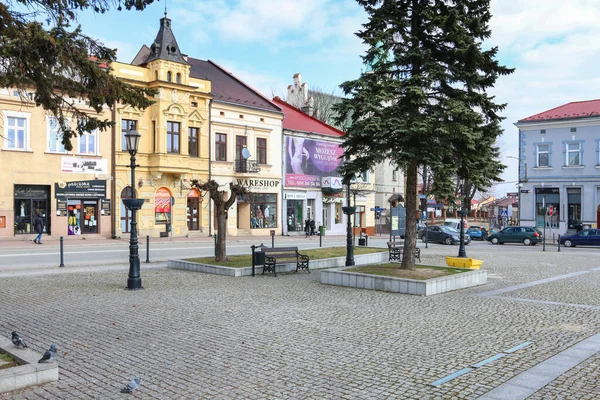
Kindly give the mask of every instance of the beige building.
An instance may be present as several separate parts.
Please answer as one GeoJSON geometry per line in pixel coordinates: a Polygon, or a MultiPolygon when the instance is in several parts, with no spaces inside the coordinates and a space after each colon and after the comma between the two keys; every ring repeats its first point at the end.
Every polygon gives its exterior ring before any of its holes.
{"type": "MultiPolygon", "coordinates": [[[[98,236],[111,237],[111,218],[113,210],[109,191],[112,159],[111,138],[110,132],[91,132],[72,140],[73,150],[67,152],[61,142],[61,133],[56,120],[52,115],[21,96],[15,89],[0,89],[0,211],[0,237],[27,240],[32,240],[35,235],[32,224],[33,218],[39,213],[42,217],[46,235],[56,238],[62,236],[67,239],[98,236]]],[[[74,101],[77,107],[86,112],[95,114],[94,110],[86,106],[85,101],[79,99],[74,101]]],[[[102,119],[111,119],[111,111],[107,108],[98,116],[102,119]]],[[[73,120],[69,122],[74,128],[77,121],[73,120]]]]}

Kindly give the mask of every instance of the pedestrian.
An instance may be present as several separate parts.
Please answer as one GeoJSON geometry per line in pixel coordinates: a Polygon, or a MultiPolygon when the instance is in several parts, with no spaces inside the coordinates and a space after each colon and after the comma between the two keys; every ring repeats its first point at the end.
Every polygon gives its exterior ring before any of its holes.
{"type": "Polygon", "coordinates": [[[310,218],[307,218],[305,222],[304,230],[305,232],[305,237],[309,237],[310,233],[310,218]]]}
{"type": "Polygon", "coordinates": [[[310,234],[311,236],[316,235],[316,226],[315,221],[311,219],[310,222],[310,234]]]}
{"type": "Polygon", "coordinates": [[[43,231],[44,229],[44,225],[41,212],[40,214],[39,212],[35,218],[34,218],[33,222],[34,232],[38,234],[34,240],[34,243],[38,244],[42,244],[41,240],[43,231]]]}

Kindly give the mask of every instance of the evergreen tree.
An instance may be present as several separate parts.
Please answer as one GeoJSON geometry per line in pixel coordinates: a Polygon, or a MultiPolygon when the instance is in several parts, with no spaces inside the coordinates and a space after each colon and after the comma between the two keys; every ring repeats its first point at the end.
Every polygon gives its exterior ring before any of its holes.
{"type": "Polygon", "coordinates": [[[30,101],[50,112],[56,117],[62,131],[62,141],[68,151],[72,149],[71,138],[97,129],[105,130],[113,125],[111,120],[97,118],[104,105],[111,107],[118,103],[129,104],[137,108],[147,108],[152,102],[147,96],[155,92],[146,89],[134,87],[111,76],[109,71],[110,63],[116,60],[116,50],[107,48],[97,40],[84,34],[80,26],[72,27],[71,23],[76,20],[78,12],[88,9],[105,14],[111,7],[140,10],[155,0],[0,0],[0,87],[15,89],[21,93],[23,101],[30,101]],[[85,99],[87,103],[96,113],[85,111],[75,106],[74,99],[85,99]],[[78,122],[76,128],[72,129],[67,122],[70,117],[78,122]],[[26,95],[31,90],[35,91],[31,97],[26,95]]]}
{"type": "Polygon", "coordinates": [[[372,68],[357,79],[343,83],[341,87],[347,96],[337,107],[341,118],[351,114],[352,124],[348,129],[344,147],[347,155],[353,161],[343,166],[346,177],[354,172],[367,170],[377,163],[389,158],[395,166],[405,169],[407,179],[406,198],[407,221],[404,254],[401,269],[414,269],[414,251],[416,244],[416,218],[409,218],[417,215],[417,178],[419,166],[426,165],[432,170],[434,185],[430,193],[450,198],[456,194],[452,183],[456,177],[477,185],[482,189],[498,179],[503,167],[495,158],[499,152],[494,144],[501,131],[499,113],[506,105],[496,103],[485,91],[494,85],[498,76],[510,74],[513,70],[499,64],[495,59],[497,48],[482,51],[482,41],[489,37],[490,0],[357,0],[366,10],[369,20],[357,34],[369,48],[362,59],[372,68]]]}

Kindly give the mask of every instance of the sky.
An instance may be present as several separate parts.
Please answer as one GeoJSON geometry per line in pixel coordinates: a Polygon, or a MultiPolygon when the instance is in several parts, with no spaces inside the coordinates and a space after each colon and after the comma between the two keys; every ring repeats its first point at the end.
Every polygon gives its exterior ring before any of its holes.
{"type": "MultiPolygon", "coordinates": [[[[118,50],[118,61],[130,62],[143,44],[150,45],[155,37],[167,5],[168,17],[172,19],[172,29],[182,52],[196,58],[212,60],[224,67],[269,98],[275,95],[284,97],[295,73],[301,73],[309,88],[342,95],[339,85],[344,81],[357,78],[364,68],[361,57],[366,48],[355,35],[366,20],[366,12],[353,0],[167,0],[160,0],[141,12],[116,10],[103,15],[86,12],[78,19],[85,33],[118,50]]],[[[497,102],[508,104],[502,114],[504,133],[499,141],[501,160],[507,167],[503,177],[505,183],[496,185],[490,192],[498,197],[517,190],[518,160],[518,130],[513,124],[521,119],[572,101],[599,99],[597,91],[600,75],[596,72],[600,65],[600,0],[491,0],[491,37],[483,43],[484,50],[496,45],[499,49],[498,59],[501,64],[517,69],[514,74],[500,78],[489,93],[495,95],[497,102]]]]}

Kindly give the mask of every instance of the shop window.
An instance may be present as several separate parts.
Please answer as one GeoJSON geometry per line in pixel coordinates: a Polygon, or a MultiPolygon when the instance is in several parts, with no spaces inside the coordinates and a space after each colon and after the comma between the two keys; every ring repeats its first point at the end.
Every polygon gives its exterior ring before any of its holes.
{"type": "Polygon", "coordinates": [[[47,151],[50,152],[66,153],[67,152],[62,141],[63,136],[57,118],[48,118],[48,134],[47,151]]]}
{"type": "Polygon", "coordinates": [[[128,131],[132,129],[137,130],[137,120],[122,119],[121,140],[122,145],[120,150],[127,151],[127,146],[126,142],[125,135],[128,131]]]}
{"type": "Polygon", "coordinates": [[[250,224],[251,228],[273,228],[277,227],[277,194],[249,194],[248,197],[250,204],[251,215],[250,216],[251,219],[250,224]]]}
{"type": "Polygon", "coordinates": [[[8,111],[4,110],[4,124],[5,128],[4,141],[4,149],[19,150],[29,150],[30,114],[26,113],[8,111]]]}
{"type": "Polygon", "coordinates": [[[197,189],[192,189],[188,192],[187,199],[187,225],[189,230],[199,230],[200,210],[200,195],[197,189]]]}
{"type": "Polygon", "coordinates": [[[343,216],[342,209],[342,203],[338,203],[335,203],[335,221],[334,219],[335,224],[338,224],[342,223],[342,214],[343,216]]]}
{"type": "Polygon", "coordinates": [[[545,226],[549,228],[558,228],[560,217],[560,199],[559,188],[536,188],[536,226],[541,227],[545,226]],[[553,208],[553,216],[547,216],[547,210],[551,205],[553,208]]]}
{"type": "Polygon", "coordinates": [[[154,206],[155,212],[155,224],[169,224],[171,220],[171,194],[169,190],[165,188],[159,188],[155,194],[155,202],[154,206]]]}
{"type": "Polygon", "coordinates": [[[167,121],[167,153],[179,153],[180,151],[179,142],[180,144],[180,122],[175,122],[167,121]]]}
{"type": "Polygon", "coordinates": [[[189,153],[190,157],[197,157],[199,156],[198,141],[198,135],[199,129],[195,127],[190,127],[188,130],[188,145],[189,153]]]}

